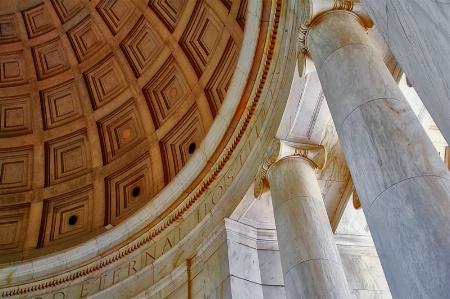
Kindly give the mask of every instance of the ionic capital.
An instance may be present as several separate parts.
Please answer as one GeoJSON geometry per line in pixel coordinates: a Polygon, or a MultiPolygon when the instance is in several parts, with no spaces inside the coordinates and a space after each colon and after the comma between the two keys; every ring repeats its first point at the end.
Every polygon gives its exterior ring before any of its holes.
{"type": "Polygon", "coordinates": [[[339,0],[302,0],[300,4],[300,12],[299,17],[300,21],[299,38],[298,70],[300,78],[308,72],[305,70],[314,70],[314,66],[307,66],[308,64],[312,64],[312,62],[308,57],[308,51],[306,43],[306,37],[308,29],[313,21],[314,20],[321,15],[327,12],[338,11],[346,11],[355,14],[361,21],[365,28],[370,28],[374,25],[368,14],[363,7],[359,0],[349,0],[345,1],[339,0]]]}
{"type": "Polygon", "coordinates": [[[323,168],[326,162],[326,149],[321,145],[300,144],[296,144],[293,146],[289,146],[277,139],[275,139],[268,148],[265,154],[263,162],[259,169],[255,179],[254,190],[254,194],[255,198],[258,198],[269,189],[269,183],[267,178],[267,174],[271,166],[280,160],[290,157],[296,157],[304,159],[311,163],[312,167],[320,170],[323,168]]]}

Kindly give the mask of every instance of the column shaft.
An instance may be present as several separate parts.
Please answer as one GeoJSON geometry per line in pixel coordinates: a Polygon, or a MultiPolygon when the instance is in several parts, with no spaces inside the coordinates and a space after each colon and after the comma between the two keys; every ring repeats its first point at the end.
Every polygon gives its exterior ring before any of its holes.
{"type": "Polygon", "coordinates": [[[281,260],[287,298],[349,298],[349,291],[345,275],[333,236],[313,166],[306,158],[295,156],[290,156],[281,159],[270,167],[267,175],[270,186],[275,218],[281,260]]]}
{"type": "Polygon", "coordinates": [[[378,2],[371,0],[362,0],[362,2],[393,53],[417,91],[426,107],[449,144],[450,144],[450,123],[449,119],[450,107],[450,30],[448,30],[448,21],[450,17],[450,1],[399,0],[378,2]]]}
{"type": "Polygon", "coordinates": [[[353,179],[392,294],[394,298],[450,298],[450,216],[450,175],[425,132],[378,54],[371,46],[356,16],[348,12],[334,11],[318,16],[313,22],[307,34],[307,48],[315,64],[340,140],[353,179]]]}

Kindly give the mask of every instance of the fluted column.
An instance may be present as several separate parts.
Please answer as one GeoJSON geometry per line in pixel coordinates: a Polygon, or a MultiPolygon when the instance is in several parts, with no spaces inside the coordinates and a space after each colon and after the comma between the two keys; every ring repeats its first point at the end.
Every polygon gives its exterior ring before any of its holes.
{"type": "Polygon", "coordinates": [[[281,261],[287,298],[349,298],[348,285],[331,229],[319,186],[316,177],[315,168],[322,168],[325,161],[325,149],[321,146],[303,146],[302,148],[292,149],[288,156],[279,159],[281,142],[277,141],[273,144],[265,163],[260,173],[263,181],[256,184],[255,195],[258,196],[261,192],[265,177],[270,188],[274,212],[281,261]]]}
{"type": "Polygon", "coordinates": [[[450,175],[425,132],[377,52],[373,49],[357,16],[346,11],[332,11],[320,15],[313,20],[306,34],[306,48],[315,64],[334,123],[379,256],[392,294],[394,298],[450,298],[450,175]]]}

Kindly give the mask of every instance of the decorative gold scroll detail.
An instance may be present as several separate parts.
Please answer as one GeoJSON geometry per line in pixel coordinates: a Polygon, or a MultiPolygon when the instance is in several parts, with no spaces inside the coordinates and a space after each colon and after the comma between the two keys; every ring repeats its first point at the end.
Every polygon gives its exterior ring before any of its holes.
{"type": "Polygon", "coordinates": [[[267,172],[271,165],[277,161],[280,157],[281,149],[281,143],[279,139],[273,140],[265,154],[263,162],[256,176],[254,187],[254,194],[255,198],[258,198],[269,189],[269,186],[267,178],[267,172]]]}
{"type": "Polygon", "coordinates": [[[345,1],[335,0],[333,10],[343,10],[352,11],[353,9],[353,1],[345,1]]]}
{"type": "Polygon", "coordinates": [[[296,146],[294,155],[299,156],[301,156],[309,160],[313,165],[313,166],[319,170],[323,169],[324,166],[326,162],[327,153],[323,145],[314,145],[304,144],[299,147],[297,147],[296,146]]]}
{"type": "Polygon", "coordinates": [[[300,6],[299,4],[300,10],[299,17],[300,23],[299,21],[300,26],[299,31],[299,52],[297,57],[298,69],[299,76],[302,77],[306,66],[306,55],[307,51],[305,47],[305,39],[306,33],[308,26],[312,19],[312,13],[313,15],[312,9],[313,5],[311,0],[300,0],[300,6]]]}
{"type": "Polygon", "coordinates": [[[299,17],[300,18],[299,39],[299,51],[297,57],[297,63],[299,76],[303,77],[306,67],[307,46],[306,45],[306,35],[309,27],[313,20],[317,16],[329,11],[338,10],[353,11],[354,7],[354,3],[359,3],[359,0],[341,1],[343,0],[334,0],[334,5],[332,1],[330,1],[330,5],[322,11],[321,10],[314,12],[313,7],[314,3],[310,0],[301,0],[302,4],[300,5],[301,9],[299,17]]]}
{"type": "Polygon", "coordinates": [[[355,189],[353,192],[353,197],[352,195],[353,201],[353,207],[357,210],[361,208],[361,203],[358,195],[355,189]]]}

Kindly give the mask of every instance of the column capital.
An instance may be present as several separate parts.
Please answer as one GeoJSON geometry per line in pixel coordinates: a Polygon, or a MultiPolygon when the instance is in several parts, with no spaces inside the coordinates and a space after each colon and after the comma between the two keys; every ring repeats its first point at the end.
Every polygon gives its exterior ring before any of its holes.
{"type": "Polygon", "coordinates": [[[298,54],[298,68],[299,76],[301,77],[307,73],[307,70],[315,70],[311,60],[308,56],[308,51],[306,43],[306,35],[308,30],[312,23],[316,21],[321,15],[335,11],[345,11],[354,14],[360,21],[363,27],[367,29],[373,27],[373,23],[367,12],[365,10],[359,0],[302,0],[300,6],[300,12],[299,16],[300,20],[299,37],[299,48],[300,50],[298,54]]]}
{"type": "Polygon", "coordinates": [[[304,159],[311,163],[311,166],[316,169],[321,169],[325,166],[327,156],[325,148],[323,145],[302,144],[293,144],[289,145],[278,139],[274,139],[268,148],[264,156],[263,162],[259,169],[255,179],[254,190],[254,194],[255,198],[258,198],[269,189],[269,184],[267,178],[267,174],[271,166],[281,159],[296,157],[299,158],[304,159]]]}

